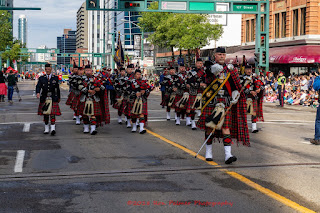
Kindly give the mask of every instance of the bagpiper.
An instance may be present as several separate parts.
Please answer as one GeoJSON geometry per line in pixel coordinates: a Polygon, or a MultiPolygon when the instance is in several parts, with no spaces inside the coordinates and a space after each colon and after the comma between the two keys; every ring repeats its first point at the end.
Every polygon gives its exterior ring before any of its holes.
{"type": "Polygon", "coordinates": [[[178,75],[179,79],[177,79],[179,83],[175,83],[175,87],[177,87],[175,103],[175,113],[176,120],[177,122],[177,119],[179,124],[181,120],[179,119],[184,119],[186,112],[186,107],[189,97],[189,95],[187,91],[186,92],[186,87],[187,73],[186,68],[184,64],[180,64],[179,69],[178,75]]]}
{"type": "Polygon", "coordinates": [[[126,82],[128,79],[127,75],[126,77],[126,72],[125,68],[120,68],[120,74],[115,78],[114,82],[114,86],[116,93],[116,100],[114,104],[113,105],[114,108],[118,110],[118,123],[121,124],[122,124],[122,116],[126,102],[125,102],[124,98],[126,91],[126,82]]]}
{"type": "Polygon", "coordinates": [[[262,121],[264,121],[263,114],[263,106],[262,108],[263,100],[264,88],[264,84],[256,75],[252,73],[252,68],[253,67],[248,64],[246,66],[245,64],[244,74],[240,76],[240,83],[241,83],[243,87],[245,82],[249,82],[245,87],[244,92],[246,96],[247,112],[247,114],[251,115],[252,127],[252,133],[256,133],[259,131],[256,124],[257,120],[262,121]]]}
{"type": "Polygon", "coordinates": [[[136,132],[137,130],[137,119],[139,119],[140,133],[141,134],[143,134],[147,132],[144,128],[146,120],[145,120],[147,115],[148,115],[147,103],[147,99],[151,91],[151,89],[150,85],[148,85],[147,81],[142,79],[141,71],[136,69],[135,73],[135,77],[131,82],[131,84],[129,90],[129,98],[127,108],[128,106],[128,111],[130,112],[129,116],[131,117],[132,121],[132,132],[136,132]]]}
{"type": "Polygon", "coordinates": [[[133,64],[129,64],[127,67],[127,71],[126,69],[127,75],[126,82],[126,86],[124,94],[124,107],[123,114],[125,115],[126,125],[127,123],[127,128],[131,128],[131,119],[130,115],[131,113],[129,107],[129,94],[128,92],[130,88],[131,84],[131,82],[134,78],[134,71],[135,69],[133,64]]]}
{"type": "Polygon", "coordinates": [[[69,92],[68,98],[66,102],[66,105],[70,105],[70,107],[74,112],[74,118],[76,121],[76,125],[80,125],[81,121],[80,120],[80,115],[78,114],[77,113],[76,107],[78,104],[80,97],[80,92],[78,88],[78,84],[79,78],[78,79],[79,73],[78,75],[79,69],[79,67],[74,63],[72,72],[69,76],[69,81],[68,79],[70,90],[70,94],[69,92]]]}
{"type": "Polygon", "coordinates": [[[93,76],[93,72],[90,65],[85,65],[85,75],[82,79],[82,83],[79,86],[81,93],[79,108],[78,110],[82,113],[82,115],[84,126],[84,133],[89,133],[89,131],[91,135],[96,135],[97,131],[96,129],[98,124],[103,120],[100,118],[104,116],[100,105],[101,97],[100,93],[102,89],[104,93],[105,88],[100,80],[93,76]]]}
{"type": "Polygon", "coordinates": [[[44,120],[45,126],[44,134],[49,134],[50,129],[49,124],[49,118],[51,122],[51,134],[52,136],[56,134],[55,121],[56,123],[56,116],[60,116],[61,114],[60,107],[59,109],[60,95],[59,81],[58,77],[52,74],[52,69],[50,64],[46,64],[45,67],[45,72],[46,74],[40,77],[39,76],[38,82],[36,86],[36,90],[37,98],[41,100],[40,101],[38,109],[38,115],[42,115],[44,116],[44,120]]]}
{"type": "Polygon", "coordinates": [[[171,109],[171,107],[169,105],[170,97],[172,92],[172,83],[171,76],[170,72],[168,73],[167,67],[164,72],[165,76],[164,74],[163,81],[159,84],[161,84],[161,86],[165,88],[164,96],[160,104],[161,105],[164,107],[166,107],[166,116],[168,121],[170,121],[171,117],[170,113],[171,109]]]}
{"type": "Polygon", "coordinates": [[[250,145],[246,114],[246,103],[245,96],[242,92],[239,75],[232,65],[229,68],[225,63],[226,53],[224,48],[218,47],[215,52],[215,63],[207,67],[206,72],[205,86],[206,88],[203,93],[202,102],[203,100],[202,113],[197,124],[199,128],[205,130],[206,154],[205,156],[207,161],[212,161],[212,140],[218,138],[218,139],[223,138],[224,149],[225,153],[225,163],[230,164],[238,159],[231,154],[231,148],[232,138],[233,138],[247,146],[250,145]]]}
{"type": "Polygon", "coordinates": [[[187,126],[191,126],[192,130],[196,130],[197,129],[195,120],[196,110],[201,110],[201,102],[203,89],[205,78],[205,74],[203,66],[203,62],[201,58],[198,58],[196,64],[196,69],[192,70],[188,72],[187,81],[187,87],[189,95],[189,99],[187,103],[186,112],[187,113],[186,124],[187,126]]]}

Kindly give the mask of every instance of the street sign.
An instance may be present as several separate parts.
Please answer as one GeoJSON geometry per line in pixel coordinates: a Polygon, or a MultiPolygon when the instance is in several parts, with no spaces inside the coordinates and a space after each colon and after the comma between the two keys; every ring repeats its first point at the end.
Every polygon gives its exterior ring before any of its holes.
{"type": "Polygon", "coordinates": [[[94,53],[93,56],[94,57],[102,57],[102,54],[98,53],[94,53]]]}
{"type": "Polygon", "coordinates": [[[209,10],[214,11],[214,3],[212,2],[190,2],[189,9],[193,11],[204,11],[209,10]]]}
{"type": "Polygon", "coordinates": [[[88,10],[95,10],[100,8],[100,0],[86,0],[87,4],[86,3],[87,9],[88,10]]]}
{"type": "Polygon", "coordinates": [[[233,11],[244,12],[256,12],[257,10],[257,4],[240,4],[236,3],[238,4],[233,4],[233,11]]]}
{"type": "Polygon", "coordinates": [[[162,1],[161,9],[164,10],[186,10],[187,8],[187,2],[178,2],[166,1],[162,1]]]}

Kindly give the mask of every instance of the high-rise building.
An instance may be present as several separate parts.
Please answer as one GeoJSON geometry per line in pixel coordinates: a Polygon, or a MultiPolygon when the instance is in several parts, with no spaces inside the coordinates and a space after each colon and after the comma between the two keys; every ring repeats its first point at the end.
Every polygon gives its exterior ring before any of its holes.
{"type": "MultiPolygon", "coordinates": [[[[102,11],[89,11],[88,14],[88,53],[103,53],[105,49],[103,46],[105,44],[104,41],[105,36],[104,19],[104,12],[102,11]]],[[[97,66],[98,69],[102,64],[104,60],[100,57],[95,57],[91,54],[89,59],[93,66],[97,66]]]]}
{"type": "MultiPolygon", "coordinates": [[[[107,52],[111,52],[112,35],[106,33],[120,32],[122,44],[126,55],[133,57],[139,57],[141,54],[141,50],[140,52],[141,45],[135,43],[141,43],[141,32],[138,26],[138,19],[140,16],[138,12],[123,12],[107,11],[105,13],[106,39],[107,48],[107,52]]],[[[106,8],[117,8],[117,1],[113,0],[106,0],[106,8]]],[[[113,60],[111,56],[107,56],[106,64],[111,67],[111,61],[113,60]]]]}
{"type": "Polygon", "coordinates": [[[84,2],[79,9],[77,13],[77,38],[77,49],[89,48],[88,47],[88,12],[86,9],[86,2],[84,2]]]}
{"type": "Polygon", "coordinates": [[[27,19],[25,15],[20,15],[18,21],[18,40],[20,40],[22,44],[28,45],[27,44],[27,19]]]}
{"type": "MultiPolygon", "coordinates": [[[[60,49],[61,56],[63,56],[63,53],[75,53],[76,51],[76,31],[72,31],[71,29],[64,29],[64,33],[61,37],[57,37],[57,48],[60,49]]],[[[57,64],[60,65],[65,65],[72,64],[71,59],[71,57],[58,57],[57,64]]]]}

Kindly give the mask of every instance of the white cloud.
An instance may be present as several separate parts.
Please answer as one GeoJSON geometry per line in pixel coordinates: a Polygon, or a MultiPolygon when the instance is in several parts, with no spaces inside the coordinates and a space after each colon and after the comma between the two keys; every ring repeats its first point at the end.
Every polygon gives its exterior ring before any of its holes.
{"type": "Polygon", "coordinates": [[[36,48],[41,45],[45,44],[49,47],[56,47],[56,37],[63,35],[63,29],[69,28],[76,31],[76,15],[78,10],[84,1],[85,0],[34,0],[30,1],[22,0],[14,0],[14,7],[39,7],[43,9],[40,11],[14,11],[14,36],[18,38],[18,19],[20,14],[25,14],[28,20],[28,48],[36,48]]]}

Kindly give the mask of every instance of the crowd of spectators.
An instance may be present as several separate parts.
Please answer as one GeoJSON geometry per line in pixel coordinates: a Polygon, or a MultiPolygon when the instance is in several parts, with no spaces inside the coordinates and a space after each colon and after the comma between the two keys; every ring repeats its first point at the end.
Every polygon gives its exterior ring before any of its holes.
{"type": "MultiPolygon", "coordinates": [[[[288,105],[299,105],[316,108],[319,104],[318,99],[318,94],[313,88],[313,83],[316,77],[315,73],[311,73],[307,74],[303,74],[299,75],[293,74],[286,77],[285,89],[284,96],[284,103],[288,105]]],[[[278,89],[278,76],[273,76],[275,75],[271,72],[266,76],[262,76],[262,80],[263,80],[266,86],[265,91],[265,102],[270,103],[275,103],[279,101],[278,92],[277,87],[278,89]]]]}

